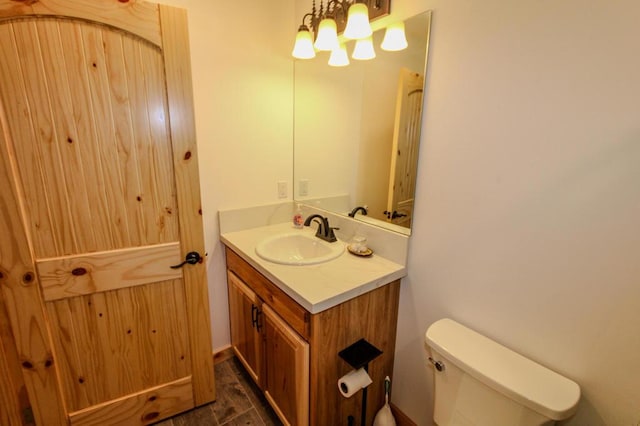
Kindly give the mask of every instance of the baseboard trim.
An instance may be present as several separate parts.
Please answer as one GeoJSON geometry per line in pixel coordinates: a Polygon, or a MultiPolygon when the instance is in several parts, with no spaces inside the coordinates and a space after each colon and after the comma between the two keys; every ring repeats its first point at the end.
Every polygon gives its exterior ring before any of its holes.
{"type": "Polygon", "coordinates": [[[390,407],[393,415],[396,421],[396,426],[417,426],[417,424],[404,413],[396,406],[392,403],[390,403],[390,407]]]}
{"type": "Polygon", "coordinates": [[[233,349],[231,345],[228,346],[213,353],[213,356],[214,364],[218,364],[219,363],[227,360],[233,357],[234,355],[233,349]]]}

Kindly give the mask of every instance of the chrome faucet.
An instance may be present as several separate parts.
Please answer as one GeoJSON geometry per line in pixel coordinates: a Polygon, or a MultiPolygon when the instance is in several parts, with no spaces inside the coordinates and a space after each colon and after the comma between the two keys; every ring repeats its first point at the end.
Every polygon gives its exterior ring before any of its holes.
{"type": "Polygon", "coordinates": [[[338,241],[333,231],[340,228],[334,228],[329,226],[328,218],[322,216],[318,214],[314,214],[306,218],[303,226],[310,226],[311,222],[315,219],[320,219],[315,221],[319,225],[315,236],[325,241],[329,242],[333,242],[338,241]]]}
{"type": "Polygon", "coordinates": [[[360,211],[362,212],[362,215],[367,215],[367,211],[366,207],[360,206],[356,206],[348,215],[348,216],[354,218],[356,214],[360,211]]]}

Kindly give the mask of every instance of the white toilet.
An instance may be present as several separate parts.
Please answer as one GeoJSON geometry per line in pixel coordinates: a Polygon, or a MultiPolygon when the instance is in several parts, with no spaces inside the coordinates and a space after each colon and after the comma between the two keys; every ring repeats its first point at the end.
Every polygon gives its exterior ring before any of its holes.
{"type": "Polygon", "coordinates": [[[426,342],[431,352],[430,362],[435,365],[435,395],[434,420],[438,426],[516,426],[553,425],[556,421],[566,419],[575,413],[580,396],[580,388],[576,383],[530,360],[470,329],[450,319],[441,319],[430,326],[426,333],[426,342]]]}

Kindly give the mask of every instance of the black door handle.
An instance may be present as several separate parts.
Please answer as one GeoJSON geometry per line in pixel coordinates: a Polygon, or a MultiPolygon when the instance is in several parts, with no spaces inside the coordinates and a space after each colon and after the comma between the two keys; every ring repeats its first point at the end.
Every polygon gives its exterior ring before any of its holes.
{"type": "Polygon", "coordinates": [[[177,265],[170,266],[170,268],[175,269],[177,269],[182,267],[187,263],[192,265],[198,263],[202,263],[202,259],[201,255],[197,252],[190,252],[186,254],[185,259],[183,262],[177,265]]]}

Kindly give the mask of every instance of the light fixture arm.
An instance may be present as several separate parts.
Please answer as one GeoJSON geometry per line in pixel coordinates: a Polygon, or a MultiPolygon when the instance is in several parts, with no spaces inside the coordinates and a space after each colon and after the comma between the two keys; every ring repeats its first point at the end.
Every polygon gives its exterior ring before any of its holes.
{"type": "Polygon", "coordinates": [[[327,7],[327,16],[331,15],[332,17],[336,18],[337,13],[337,9],[340,9],[342,14],[344,15],[349,6],[356,1],[342,0],[329,0],[327,7]],[[346,9],[345,7],[346,4],[346,9]]]}
{"type": "Polygon", "coordinates": [[[308,31],[310,27],[315,32],[314,20],[314,16],[312,12],[305,14],[302,19],[302,22],[300,26],[298,31],[303,30],[304,30],[308,31]],[[309,25],[308,27],[305,23],[306,18],[307,19],[308,16],[310,19],[309,25]]]}
{"type": "Polygon", "coordinates": [[[312,5],[312,11],[304,15],[302,21],[302,25],[305,25],[305,20],[308,16],[310,20],[310,24],[308,28],[311,28],[314,35],[314,38],[317,37],[318,28],[321,21],[326,18],[332,18],[337,21],[340,17],[342,22],[346,21],[348,7],[357,2],[357,0],[329,0],[325,8],[324,0],[321,0],[319,8],[315,5],[317,1],[313,0],[312,5]]]}

